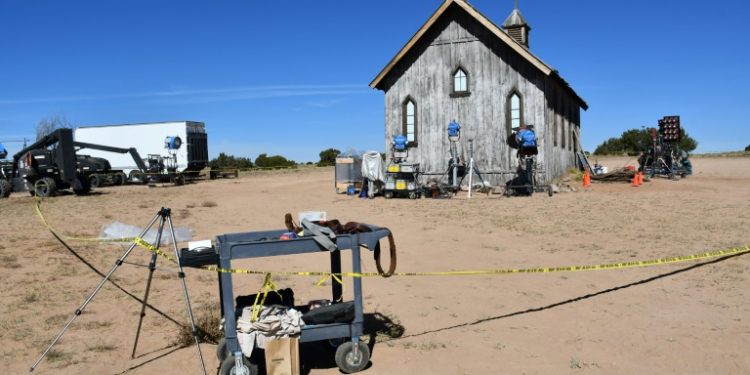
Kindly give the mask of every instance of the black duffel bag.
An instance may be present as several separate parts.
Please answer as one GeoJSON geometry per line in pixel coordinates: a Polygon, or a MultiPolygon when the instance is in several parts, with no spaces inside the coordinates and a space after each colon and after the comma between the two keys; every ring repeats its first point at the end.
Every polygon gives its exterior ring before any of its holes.
{"type": "Polygon", "coordinates": [[[348,323],[354,320],[354,302],[344,302],[342,303],[338,303],[313,309],[302,315],[302,320],[309,325],[339,323],[348,323]]]}

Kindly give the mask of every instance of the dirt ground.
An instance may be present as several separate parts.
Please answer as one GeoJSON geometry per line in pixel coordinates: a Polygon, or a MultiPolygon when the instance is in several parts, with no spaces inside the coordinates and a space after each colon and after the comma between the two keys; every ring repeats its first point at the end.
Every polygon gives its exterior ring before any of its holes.
{"type": "MultiPolygon", "coordinates": [[[[174,226],[192,228],[195,239],[211,239],[220,234],[284,228],[285,212],[326,211],[329,219],[364,222],[392,229],[398,248],[398,270],[404,272],[509,269],[591,265],[646,260],[750,246],[750,158],[693,158],[694,175],[678,181],[657,178],[636,188],[628,184],[594,184],[584,189],[581,182],[568,182],[580,192],[510,198],[476,193],[469,201],[463,192],[453,199],[365,199],[335,194],[333,168],[303,168],[297,171],[246,173],[238,179],[208,180],[180,187],[108,186],[87,197],[68,195],[44,199],[40,207],[52,227],[69,236],[96,237],[103,225],[118,222],[145,227],[163,206],[171,208],[174,226]]],[[[645,267],[583,272],[498,275],[364,278],[365,313],[389,325],[364,339],[374,344],[367,374],[750,374],[750,288],[750,254],[732,257],[645,267]]],[[[29,194],[16,193],[0,202],[0,273],[2,365],[4,374],[25,374],[92,292],[106,274],[127,247],[65,240],[63,245],[42,225],[29,194]]],[[[147,309],[135,359],[131,354],[146,284],[149,270],[129,263],[148,264],[150,253],[137,247],[86,307],[34,372],[40,374],[201,374],[196,346],[176,346],[181,325],[188,321],[180,280],[172,273],[156,270],[148,302],[163,314],[147,309]]],[[[186,267],[186,283],[196,318],[219,306],[216,273],[186,267]]],[[[311,254],[236,262],[239,268],[279,271],[327,271],[328,256],[311,254]]],[[[330,297],[330,284],[316,288],[318,277],[274,276],[277,286],[294,288],[297,302],[330,297]]],[[[301,347],[303,374],[338,374],[331,352],[307,344],[301,347]]],[[[262,284],[262,276],[234,275],[236,294],[253,294],[262,284]]],[[[201,343],[208,374],[217,374],[216,344],[201,343]]],[[[611,169],[636,160],[610,158],[598,161],[611,169]]],[[[364,271],[376,271],[372,255],[363,248],[364,271]]],[[[156,266],[172,270],[176,267],[161,259],[156,266]]],[[[351,279],[345,279],[345,292],[351,298],[351,279]]]]}

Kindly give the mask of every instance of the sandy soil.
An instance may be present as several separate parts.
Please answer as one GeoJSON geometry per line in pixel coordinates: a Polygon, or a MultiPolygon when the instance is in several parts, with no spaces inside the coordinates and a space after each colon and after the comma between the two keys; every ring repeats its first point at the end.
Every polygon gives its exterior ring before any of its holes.
{"type": "MultiPolygon", "coordinates": [[[[529,198],[460,194],[451,200],[364,199],[334,194],[333,168],[307,168],[294,172],[245,173],[238,179],[206,181],[180,187],[107,187],[88,197],[68,195],[45,199],[41,208],[52,226],[64,234],[82,237],[97,236],[102,225],[117,221],[145,227],[162,206],[172,208],[174,226],[193,228],[195,239],[212,239],[219,234],[283,228],[286,212],[321,210],[342,221],[360,221],[393,229],[398,247],[398,271],[445,271],[555,267],[637,261],[750,246],[750,158],[693,158],[695,175],[679,181],[656,179],[637,188],[626,184],[595,184],[576,193],[536,194],[529,198]]],[[[364,279],[365,312],[392,321],[392,337],[379,334],[366,374],[750,374],[750,323],[749,258],[742,255],[714,261],[697,261],[649,267],[586,272],[502,275],[371,278],[364,279]]],[[[68,240],[61,244],[46,230],[34,210],[34,200],[26,194],[16,193],[0,202],[0,268],[2,367],[5,374],[25,374],[102,279],[91,267],[106,274],[126,248],[68,240]]],[[[147,310],[135,360],[130,358],[141,306],[132,296],[143,298],[148,269],[124,264],[92,300],[34,372],[44,374],[201,374],[196,346],[176,347],[180,323],[188,322],[180,280],[171,273],[156,271],[148,302],[164,314],[147,310]]],[[[206,314],[219,303],[215,273],[186,268],[188,291],[197,317],[206,314]]],[[[269,258],[241,263],[242,268],[262,270],[326,271],[327,256],[269,258]]],[[[329,297],[329,287],[315,288],[316,277],[276,276],[278,287],[293,287],[298,302],[329,297]]],[[[340,374],[333,361],[308,344],[302,348],[304,374],[340,374]]],[[[261,285],[262,276],[237,275],[233,277],[239,293],[251,294],[261,285]]],[[[214,344],[201,344],[209,374],[219,372],[214,344]]],[[[129,263],[147,264],[151,254],[139,247],[126,258],[129,263]]],[[[598,161],[612,170],[628,160],[611,158],[598,161]]],[[[370,254],[364,253],[364,270],[376,271],[370,254]]],[[[161,259],[157,267],[176,268],[161,259]]]]}

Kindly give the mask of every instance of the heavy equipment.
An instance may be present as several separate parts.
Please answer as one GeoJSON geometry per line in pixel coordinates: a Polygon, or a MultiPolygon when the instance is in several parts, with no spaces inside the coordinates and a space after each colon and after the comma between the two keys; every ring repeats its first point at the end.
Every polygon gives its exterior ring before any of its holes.
{"type": "Polygon", "coordinates": [[[79,150],[85,148],[118,153],[130,153],[136,163],[144,175],[148,176],[149,169],[143,161],[135,148],[125,149],[88,143],[73,141],[73,129],[58,129],[23,149],[14,155],[10,166],[3,168],[3,178],[0,184],[0,197],[7,197],[11,190],[19,192],[28,191],[40,197],[53,196],[61,189],[71,189],[77,194],[87,194],[93,186],[98,186],[109,178],[114,184],[123,184],[126,180],[125,174],[120,170],[112,170],[109,162],[103,158],[92,157],[88,155],[76,156],[76,146],[79,150]]]}
{"type": "Polygon", "coordinates": [[[642,152],[638,159],[639,165],[639,171],[645,172],[652,178],[656,175],[662,175],[671,180],[676,180],[678,175],[683,179],[692,173],[692,167],[688,153],[679,149],[679,143],[681,139],[680,116],[666,116],[658,121],[659,127],[658,131],[654,128],[649,129],[652,141],[651,147],[646,151],[642,152]]]}

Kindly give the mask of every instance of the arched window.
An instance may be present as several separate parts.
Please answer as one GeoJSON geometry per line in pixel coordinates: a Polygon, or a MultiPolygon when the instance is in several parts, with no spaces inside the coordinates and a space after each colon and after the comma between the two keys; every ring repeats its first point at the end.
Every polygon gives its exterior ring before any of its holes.
{"type": "Polygon", "coordinates": [[[454,75],[454,92],[461,92],[468,91],[467,88],[467,77],[465,72],[463,69],[459,68],[454,75]]]}
{"type": "Polygon", "coordinates": [[[453,97],[464,97],[470,95],[469,88],[470,87],[469,76],[466,69],[459,65],[452,73],[452,79],[451,86],[452,88],[450,96],[453,97]]]}
{"type": "Polygon", "coordinates": [[[522,123],[523,119],[522,102],[522,98],[518,92],[514,90],[508,97],[506,102],[507,122],[507,132],[509,137],[512,134],[513,130],[511,129],[519,127],[522,123]]]}
{"type": "Polygon", "coordinates": [[[417,117],[416,115],[417,111],[417,107],[416,103],[413,98],[408,97],[403,104],[402,113],[403,111],[403,123],[402,134],[407,137],[407,139],[410,145],[415,146],[417,143],[417,117]]]}

